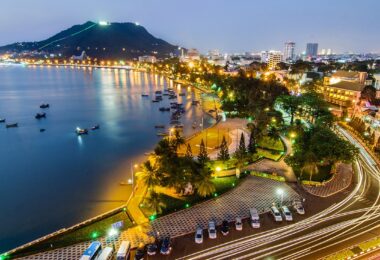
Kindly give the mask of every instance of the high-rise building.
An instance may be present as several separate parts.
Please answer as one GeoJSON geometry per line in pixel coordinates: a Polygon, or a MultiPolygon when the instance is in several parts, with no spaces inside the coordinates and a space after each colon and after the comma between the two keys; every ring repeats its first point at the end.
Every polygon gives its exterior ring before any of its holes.
{"type": "Polygon", "coordinates": [[[285,44],[284,57],[283,57],[285,62],[291,62],[295,60],[295,43],[293,42],[286,42],[285,44]]]}
{"type": "Polygon", "coordinates": [[[269,51],[268,56],[268,65],[269,69],[273,69],[272,70],[276,68],[276,65],[282,61],[282,53],[279,51],[269,51]]]}
{"type": "Polygon", "coordinates": [[[318,43],[307,43],[306,48],[306,57],[316,57],[318,54],[318,43]]]}

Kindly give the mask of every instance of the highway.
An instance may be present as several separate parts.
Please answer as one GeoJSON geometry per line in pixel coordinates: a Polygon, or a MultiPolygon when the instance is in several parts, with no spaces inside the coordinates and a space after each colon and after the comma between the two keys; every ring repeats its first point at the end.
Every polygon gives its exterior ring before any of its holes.
{"type": "Polygon", "coordinates": [[[372,237],[380,235],[380,170],[372,158],[358,142],[347,132],[343,129],[338,127],[338,131],[348,140],[359,148],[359,156],[353,164],[357,174],[354,188],[340,201],[314,215],[300,221],[290,224],[223,243],[184,256],[178,259],[318,259],[372,237]]]}

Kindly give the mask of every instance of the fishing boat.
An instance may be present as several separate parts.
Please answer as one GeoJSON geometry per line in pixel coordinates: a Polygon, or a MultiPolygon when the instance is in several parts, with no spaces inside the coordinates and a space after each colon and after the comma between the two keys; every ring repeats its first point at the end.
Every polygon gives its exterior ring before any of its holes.
{"type": "Polygon", "coordinates": [[[149,97],[149,95],[147,94],[143,94],[140,96],[145,97],[149,97]]]}
{"type": "Polygon", "coordinates": [[[159,111],[164,112],[169,112],[170,111],[170,107],[161,107],[160,106],[159,111]]]}
{"type": "Polygon", "coordinates": [[[86,129],[82,129],[78,127],[77,127],[75,132],[76,132],[78,136],[81,135],[87,135],[88,134],[88,130],[86,129]]]}
{"type": "Polygon", "coordinates": [[[156,94],[162,94],[162,91],[155,91],[156,94]]]}
{"type": "Polygon", "coordinates": [[[96,130],[100,129],[100,126],[98,125],[96,125],[92,127],[91,130],[96,130]]]}
{"type": "Polygon", "coordinates": [[[0,123],[5,123],[6,121],[6,119],[0,119],[0,123]]]}
{"type": "Polygon", "coordinates": [[[37,113],[35,116],[36,119],[46,118],[46,113],[37,113]]]}
{"type": "Polygon", "coordinates": [[[153,103],[157,103],[161,101],[159,100],[153,99],[155,100],[152,100],[153,103]]]}
{"type": "Polygon", "coordinates": [[[155,125],[155,128],[165,128],[165,125],[155,125]]]}
{"type": "Polygon", "coordinates": [[[47,131],[45,130],[47,129],[42,128],[38,131],[43,132],[47,131]]]}
{"type": "Polygon", "coordinates": [[[10,124],[6,124],[6,128],[14,128],[18,127],[18,123],[14,123],[10,124]]]}
{"type": "Polygon", "coordinates": [[[155,135],[160,136],[168,136],[168,134],[169,133],[159,132],[155,135]]]}
{"type": "Polygon", "coordinates": [[[45,108],[49,108],[50,106],[48,103],[44,104],[44,103],[40,105],[40,108],[45,109],[45,108]]]}

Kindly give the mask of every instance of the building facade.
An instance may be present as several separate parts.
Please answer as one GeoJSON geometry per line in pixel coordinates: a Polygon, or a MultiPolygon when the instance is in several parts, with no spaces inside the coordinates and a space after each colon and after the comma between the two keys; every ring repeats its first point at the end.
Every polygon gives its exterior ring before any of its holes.
{"type": "Polygon", "coordinates": [[[285,43],[284,56],[284,62],[290,62],[295,61],[295,43],[293,42],[287,42],[285,43]]]}
{"type": "Polygon", "coordinates": [[[318,43],[307,43],[306,48],[306,57],[316,57],[318,54],[318,43]]]}
{"type": "Polygon", "coordinates": [[[279,51],[270,51],[268,55],[268,68],[272,70],[274,70],[275,69],[277,64],[281,62],[282,62],[282,53],[279,51]]]}

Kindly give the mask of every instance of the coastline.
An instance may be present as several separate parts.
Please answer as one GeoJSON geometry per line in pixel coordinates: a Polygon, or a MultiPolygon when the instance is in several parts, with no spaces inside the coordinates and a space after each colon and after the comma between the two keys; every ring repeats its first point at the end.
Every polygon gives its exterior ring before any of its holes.
{"type": "MultiPolygon", "coordinates": [[[[116,214],[122,211],[127,207],[129,203],[132,198],[132,192],[126,203],[120,206],[113,209],[91,218],[66,228],[66,227],[58,230],[54,232],[41,237],[6,252],[5,254],[13,254],[19,251],[53,237],[59,235],[67,233],[82,227],[98,221],[114,214],[116,214]]],[[[112,66],[110,67],[104,66],[106,67],[98,67],[96,68],[115,69],[124,69],[133,70],[146,73],[150,73],[160,75],[165,77],[169,81],[175,81],[164,75],[151,72],[152,71],[138,70],[130,68],[120,67],[116,67],[112,66]]],[[[216,119],[211,125],[206,128],[202,129],[198,129],[185,136],[184,136],[187,140],[200,133],[204,130],[214,126],[219,122],[216,119]]],[[[85,67],[89,67],[93,68],[95,66],[82,65],[84,66],[58,65],[39,65],[31,65],[29,66],[54,67],[85,67]]],[[[139,163],[145,159],[147,154],[142,154],[135,156],[138,158],[142,160],[138,160],[139,163]]],[[[192,86],[197,91],[201,94],[205,92],[202,89],[192,86]]],[[[209,118],[209,116],[213,118],[207,111],[203,111],[209,118]]],[[[176,83],[183,84],[183,83],[176,82],[176,83]]],[[[203,110],[205,109],[202,107],[203,110]]]]}

